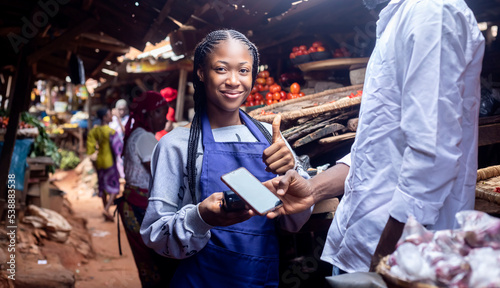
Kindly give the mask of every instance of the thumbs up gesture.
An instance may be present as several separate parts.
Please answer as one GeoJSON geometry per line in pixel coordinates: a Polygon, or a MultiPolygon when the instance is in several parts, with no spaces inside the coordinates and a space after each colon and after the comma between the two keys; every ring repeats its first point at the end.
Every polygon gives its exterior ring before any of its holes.
{"type": "Polygon", "coordinates": [[[287,145],[280,132],[281,116],[279,113],[274,119],[272,125],[272,145],[264,150],[263,155],[263,160],[266,165],[266,171],[271,172],[275,174],[283,174],[287,171],[295,167],[295,159],[293,153],[287,145]]]}

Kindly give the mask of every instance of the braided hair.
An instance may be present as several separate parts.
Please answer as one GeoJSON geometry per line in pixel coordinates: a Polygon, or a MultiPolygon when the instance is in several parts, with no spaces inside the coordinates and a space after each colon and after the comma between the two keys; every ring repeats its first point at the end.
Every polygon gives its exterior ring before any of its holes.
{"type": "MultiPolygon", "coordinates": [[[[194,97],[194,106],[195,114],[191,125],[188,146],[187,168],[189,189],[194,203],[198,201],[195,196],[196,186],[196,156],[198,148],[198,144],[202,129],[201,116],[206,106],[207,100],[204,83],[200,79],[196,71],[204,66],[208,55],[212,53],[221,42],[231,39],[238,40],[248,47],[248,49],[253,59],[252,70],[252,87],[256,78],[259,64],[259,55],[256,46],[251,42],[240,32],[233,30],[223,30],[212,31],[196,46],[194,57],[194,71],[193,75],[194,97]]],[[[258,121],[244,112],[263,134],[270,144],[272,142],[272,138],[268,130],[258,121]]]]}

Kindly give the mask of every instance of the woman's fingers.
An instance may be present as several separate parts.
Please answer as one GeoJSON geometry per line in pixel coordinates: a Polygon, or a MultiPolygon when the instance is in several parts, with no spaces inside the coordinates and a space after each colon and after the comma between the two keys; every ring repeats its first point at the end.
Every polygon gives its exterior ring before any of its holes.
{"type": "Polygon", "coordinates": [[[281,118],[281,114],[279,114],[275,116],[275,117],[272,124],[272,143],[276,143],[281,137],[280,130],[281,118]]]}

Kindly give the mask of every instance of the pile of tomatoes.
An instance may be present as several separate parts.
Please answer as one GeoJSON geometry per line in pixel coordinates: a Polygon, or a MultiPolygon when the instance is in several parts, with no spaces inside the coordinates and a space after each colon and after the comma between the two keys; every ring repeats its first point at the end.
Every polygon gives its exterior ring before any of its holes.
{"type": "Polygon", "coordinates": [[[301,45],[297,47],[297,46],[292,48],[292,51],[289,56],[290,59],[294,59],[296,56],[305,55],[306,55],[317,52],[322,52],[326,50],[322,42],[318,41],[316,41],[312,43],[312,44],[308,49],[306,45],[301,45]]]}
{"type": "Polygon", "coordinates": [[[261,93],[257,92],[252,92],[248,97],[246,101],[245,106],[263,105],[269,105],[281,102],[292,99],[296,99],[305,95],[304,92],[300,92],[300,85],[297,83],[293,83],[290,87],[290,92],[283,91],[281,86],[275,83],[269,87],[269,92],[266,93],[264,98],[261,93]]]}
{"type": "Polygon", "coordinates": [[[304,96],[304,93],[300,91],[300,85],[297,83],[293,83],[290,87],[290,93],[283,91],[281,86],[275,82],[274,78],[270,76],[269,72],[265,70],[258,73],[255,84],[250,94],[243,105],[249,107],[259,105],[269,105],[291,99],[293,99],[304,96]]]}
{"type": "MultiPolygon", "coordinates": [[[[9,121],[9,117],[7,116],[0,116],[0,129],[6,129],[9,121]]],[[[28,123],[23,122],[25,121],[20,121],[18,125],[18,129],[22,129],[33,128],[33,125],[32,125],[28,123]]]]}

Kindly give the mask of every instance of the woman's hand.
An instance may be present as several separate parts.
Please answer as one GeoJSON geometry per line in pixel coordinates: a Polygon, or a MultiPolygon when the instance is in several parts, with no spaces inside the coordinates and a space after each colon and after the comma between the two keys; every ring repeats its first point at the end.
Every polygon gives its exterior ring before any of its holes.
{"type": "Polygon", "coordinates": [[[266,165],[266,171],[271,172],[275,174],[283,174],[290,169],[294,169],[295,165],[295,159],[292,153],[286,144],[280,133],[280,128],[281,116],[279,113],[274,119],[272,125],[273,138],[272,140],[273,144],[269,147],[264,150],[263,155],[263,160],[266,165]]]}
{"type": "Polygon", "coordinates": [[[245,221],[256,214],[248,209],[237,211],[227,212],[223,207],[223,192],[218,192],[211,195],[204,200],[199,204],[199,212],[203,220],[208,224],[212,226],[228,226],[245,221]]]}

